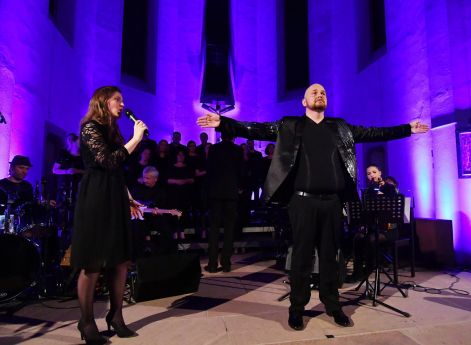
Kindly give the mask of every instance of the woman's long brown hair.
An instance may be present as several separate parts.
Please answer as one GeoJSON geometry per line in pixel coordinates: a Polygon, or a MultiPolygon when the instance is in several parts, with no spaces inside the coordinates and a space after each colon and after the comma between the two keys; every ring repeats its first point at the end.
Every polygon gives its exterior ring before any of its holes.
{"type": "Polygon", "coordinates": [[[90,100],[87,112],[80,122],[80,126],[93,120],[109,128],[108,135],[110,142],[120,145],[124,144],[124,139],[117,124],[117,118],[110,114],[107,104],[107,101],[111,98],[113,94],[117,92],[121,93],[121,90],[115,86],[104,86],[96,89],[90,100]]]}

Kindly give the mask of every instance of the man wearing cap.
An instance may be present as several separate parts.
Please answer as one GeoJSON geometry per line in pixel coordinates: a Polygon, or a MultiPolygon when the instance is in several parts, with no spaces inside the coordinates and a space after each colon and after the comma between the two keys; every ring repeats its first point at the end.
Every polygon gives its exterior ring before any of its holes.
{"type": "Polygon", "coordinates": [[[16,155],[10,163],[9,177],[0,180],[0,189],[10,200],[14,200],[14,205],[19,205],[25,202],[29,202],[33,201],[33,187],[29,182],[25,180],[28,172],[32,165],[28,157],[19,155],[16,155]]]}

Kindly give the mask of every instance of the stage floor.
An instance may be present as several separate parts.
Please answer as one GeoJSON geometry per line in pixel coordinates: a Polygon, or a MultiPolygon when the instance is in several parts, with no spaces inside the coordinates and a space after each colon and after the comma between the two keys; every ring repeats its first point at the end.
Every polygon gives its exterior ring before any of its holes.
{"type": "MultiPolygon", "coordinates": [[[[306,329],[299,332],[291,330],[287,323],[289,301],[278,302],[278,298],[289,290],[283,281],[286,277],[282,271],[273,268],[274,260],[260,260],[258,253],[248,253],[234,256],[233,272],[203,275],[198,293],[150,301],[125,306],[124,315],[129,327],[139,332],[138,338],[120,339],[112,332],[105,331],[106,300],[95,303],[95,313],[99,329],[115,344],[210,345],[286,344],[345,345],[361,344],[440,345],[471,344],[471,296],[457,294],[453,289],[471,291],[471,274],[467,272],[448,272],[419,270],[415,278],[409,278],[404,270],[401,282],[414,280],[417,285],[444,290],[426,292],[409,289],[407,298],[403,298],[395,288],[386,288],[378,299],[410,313],[411,317],[407,318],[382,306],[373,307],[370,300],[364,300],[361,306],[347,303],[359,294],[352,289],[357,285],[345,285],[341,292],[341,301],[346,303],[344,310],[354,323],[353,327],[343,328],[338,326],[326,315],[315,290],[304,317],[306,329]]],[[[11,316],[0,314],[0,344],[82,344],[76,327],[79,312],[76,299],[62,304],[51,299],[29,304],[11,316]]]]}

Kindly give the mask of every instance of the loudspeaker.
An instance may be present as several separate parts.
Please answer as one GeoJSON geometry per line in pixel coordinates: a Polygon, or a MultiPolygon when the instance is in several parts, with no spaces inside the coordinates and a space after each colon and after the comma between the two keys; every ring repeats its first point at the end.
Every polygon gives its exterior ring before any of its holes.
{"type": "Polygon", "coordinates": [[[164,255],[148,258],[142,258],[137,260],[136,264],[137,272],[133,290],[134,300],[138,302],[189,293],[198,291],[201,275],[201,269],[199,257],[198,253],[175,253],[177,254],[164,255]]]}
{"type": "MultiPolygon", "coordinates": [[[[338,268],[338,287],[341,288],[345,281],[347,273],[345,260],[343,254],[341,250],[338,250],[337,256],[338,268]]],[[[314,253],[312,267],[311,271],[312,275],[319,275],[319,258],[317,248],[316,248],[314,253]]],[[[285,271],[291,271],[292,250],[292,246],[290,246],[287,253],[285,265],[285,271]]]]}
{"type": "MultiPolygon", "coordinates": [[[[318,253],[316,248],[314,253],[312,266],[311,273],[314,274],[318,274],[319,272],[319,266],[318,253]]],[[[285,269],[286,271],[290,271],[291,269],[292,249],[293,249],[291,245],[288,249],[288,251],[286,256],[285,269]]]]}
{"type": "Polygon", "coordinates": [[[452,220],[433,219],[426,219],[416,218],[417,252],[417,258],[423,266],[440,268],[446,266],[453,266],[455,263],[455,259],[453,243],[453,237],[452,220]]]}

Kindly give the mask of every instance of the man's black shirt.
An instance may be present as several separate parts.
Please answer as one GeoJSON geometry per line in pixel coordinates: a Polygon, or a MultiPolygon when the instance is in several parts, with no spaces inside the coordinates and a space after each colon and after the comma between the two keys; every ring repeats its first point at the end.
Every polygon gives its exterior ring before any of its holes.
{"type": "Polygon", "coordinates": [[[166,191],[164,189],[162,185],[157,184],[153,187],[148,187],[142,184],[136,184],[132,189],[132,194],[133,198],[148,207],[168,208],[166,195],[166,191]]]}
{"type": "MultiPolygon", "coordinates": [[[[67,150],[63,150],[56,161],[60,165],[60,169],[64,169],[64,170],[72,168],[83,170],[85,169],[81,155],[77,156],[73,155],[69,152],[67,150]]],[[[71,183],[73,183],[75,191],[79,183],[82,176],[82,174],[76,174],[72,175],[57,175],[57,184],[59,189],[68,189],[71,183]]]]}
{"type": "Polygon", "coordinates": [[[336,134],[330,130],[324,120],[317,124],[306,116],[305,123],[299,154],[300,159],[295,180],[295,190],[316,194],[323,193],[337,193],[342,191],[345,187],[345,178],[341,160],[336,143],[336,134]]]}
{"type": "Polygon", "coordinates": [[[9,179],[5,178],[0,180],[0,189],[4,192],[8,199],[15,201],[14,205],[18,205],[27,202],[32,202],[34,197],[33,196],[33,186],[29,182],[24,180],[19,183],[11,182],[9,179]]]}

